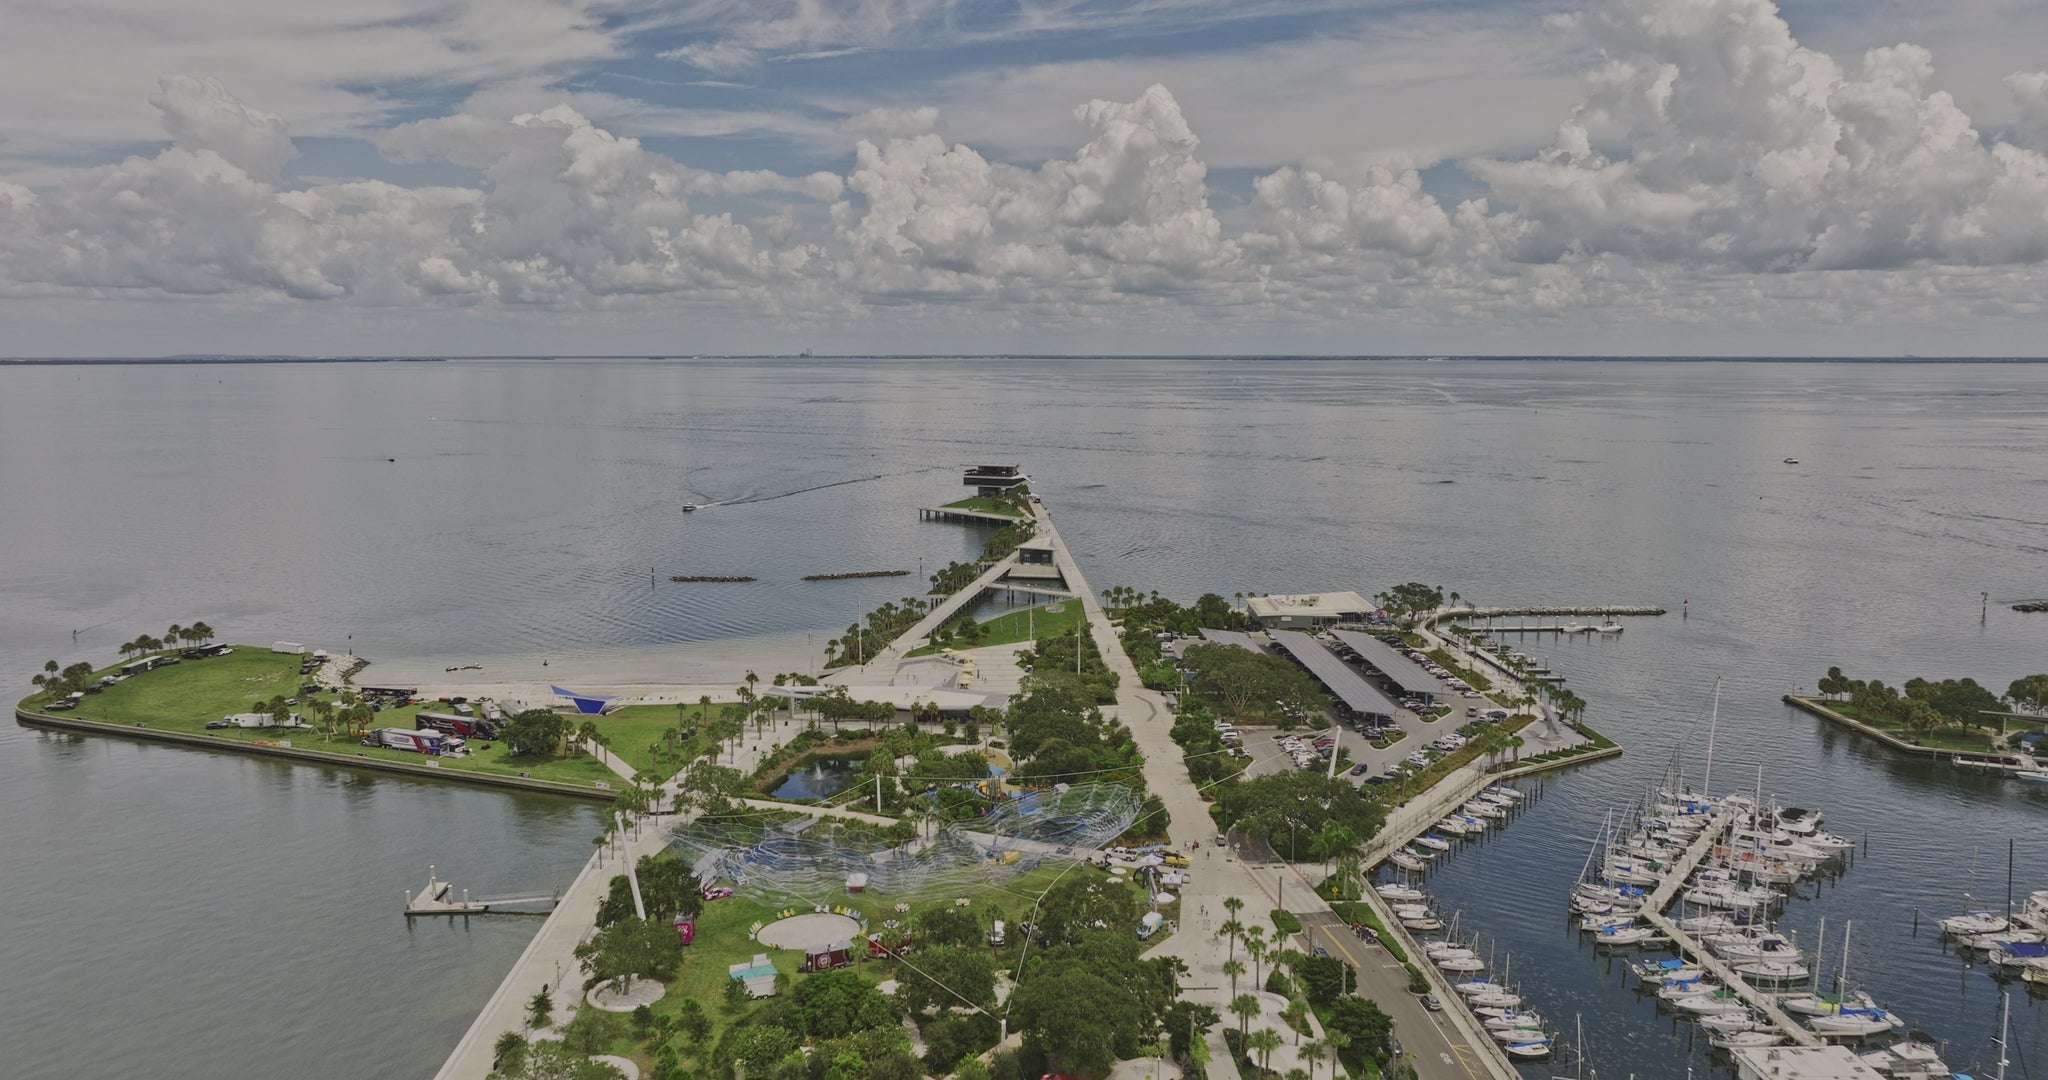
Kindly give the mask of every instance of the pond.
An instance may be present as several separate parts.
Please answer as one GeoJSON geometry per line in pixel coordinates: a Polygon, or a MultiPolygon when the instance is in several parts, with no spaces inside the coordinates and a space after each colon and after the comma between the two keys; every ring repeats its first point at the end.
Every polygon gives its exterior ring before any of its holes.
{"type": "Polygon", "coordinates": [[[834,794],[851,784],[865,766],[865,758],[845,757],[825,757],[811,760],[786,774],[770,794],[777,799],[820,799],[834,794]]]}

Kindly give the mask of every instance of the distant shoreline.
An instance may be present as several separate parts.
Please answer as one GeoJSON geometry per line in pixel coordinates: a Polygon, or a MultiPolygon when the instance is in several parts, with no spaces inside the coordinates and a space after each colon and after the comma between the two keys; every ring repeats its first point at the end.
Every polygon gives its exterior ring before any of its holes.
{"type": "Polygon", "coordinates": [[[2048,356],[1962,356],[1940,357],[1807,356],[1539,355],[1493,354],[1434,355],[1398,354],[1369,355],[1319,354],[1182,353],[1172,354],[818,354],[803,356],[788,354],[629,354],[490,354],[415,356],[181,356],[159,357],[0,357],[0,367],[270,364],[435,363],[470,361],[520,361],[525,362],[600,361],[610,362],[879,360],[884,361],[1054,361],[1099,360],[1122,361],[1323,361],[1446,362],[1503,361],[1579,363],[1624,362],[1697,363],[1929,365],[1976,364],[2048,364],[2048,356]]]}
{"type": "Polygon", "coordinates": [[[104,366],[171,365],[396,363],[446,362],[446,357],[352,356],[315,357],[272,356],[174,356],[170,357],[113,357],[109,358],[63,357],[14,357],[0,358],[0,365],[13,366],[104,366]]]}

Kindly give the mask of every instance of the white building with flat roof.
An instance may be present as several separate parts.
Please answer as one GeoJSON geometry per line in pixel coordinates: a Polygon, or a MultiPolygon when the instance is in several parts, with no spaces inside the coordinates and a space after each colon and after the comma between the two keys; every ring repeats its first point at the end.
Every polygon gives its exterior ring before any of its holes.
{"type": "Polygon", "coordinates": [[[1740,1080],[1884,1080],[1884,1076],[1846,1047],[1835,1045],[1810,1047],[1771,1047],[1734,1049],[1732,1053],[1740,1080]]]}
{"type": "Polygon", "coordinates": [[[1377,605],[1353,591],[1255,596],[1246,598],[1247,609],[1251,616],[1264,627],[1301,629],[1326,627],[1342,622],[1361,622],[1378,609],[1377,605]]]}

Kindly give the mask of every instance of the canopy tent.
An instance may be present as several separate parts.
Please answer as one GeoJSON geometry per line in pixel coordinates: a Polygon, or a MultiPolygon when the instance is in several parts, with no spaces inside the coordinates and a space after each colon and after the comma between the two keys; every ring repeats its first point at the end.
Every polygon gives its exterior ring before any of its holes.
{"type": "Polygon", "coordinates": [[[597,715],[605,713],[618,699],[614,697],[605,697],[578,693],[558,686],[551,685],[550,689],[557,696],[568,698],[575,706],[579,713],[597,715]]]}

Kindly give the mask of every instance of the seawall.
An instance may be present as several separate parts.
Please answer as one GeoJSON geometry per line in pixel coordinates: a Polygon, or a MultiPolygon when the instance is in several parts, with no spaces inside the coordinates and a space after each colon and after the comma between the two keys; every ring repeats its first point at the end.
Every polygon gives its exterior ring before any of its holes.
{"type": "Polygon", "coordinates": [[[204,750],[277,758],[295,762],[397,774],[423,779],[562,796],[606,803],[614,801],[617,793],[594,788],[537,779],[444,769],[435,766],[376,758],[348,756],[325,751],[254,743],[150,728],[39,713],[16,707],[16,722],[30,727],[169,744],[204,750]]]}

